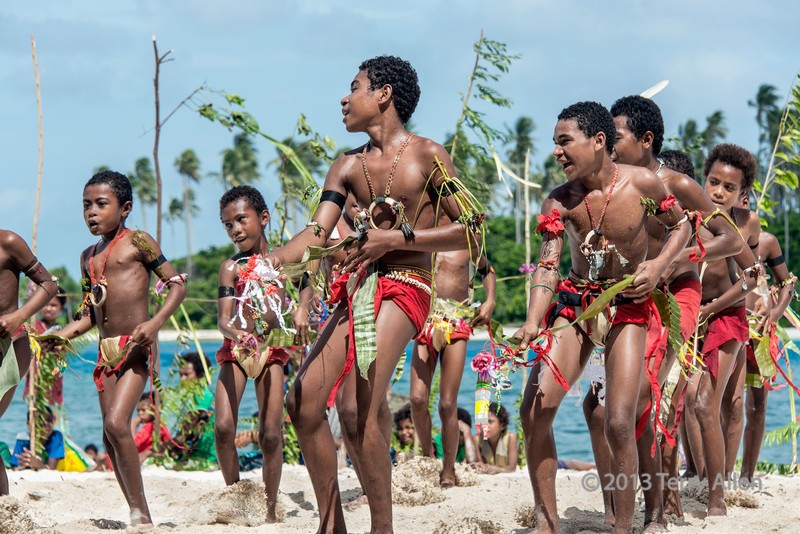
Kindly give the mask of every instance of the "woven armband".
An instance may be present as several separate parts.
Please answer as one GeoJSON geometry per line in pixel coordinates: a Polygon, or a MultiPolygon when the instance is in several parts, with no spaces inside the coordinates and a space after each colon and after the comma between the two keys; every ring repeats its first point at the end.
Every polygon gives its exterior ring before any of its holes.
{"type": "Polygon", "coordinates": [[[778,256],[778,257],[765,260],[765,264],[769,267],[774,267],[785,263],[785,259],[783,255],[784,254],[782,254],[778,256]]]}
{"type": "Polygon", "coordinates": [[[321,193],[320,200],[320,204],[326,201],[331,202],[335,204],[341,209],[343,209],[346,199],[345,195],[333,190],[325,190],[321,193]]]}
{"type": "Polygon", "coordinates": [[[442,185],[438,190],[439,197],[445,198],[450,196],[464,189],[460,183],[452,181],[445,181],[442,185]]]}
{"type": "Polygon", "coordinates": [[[155,271],[158,267],[167,262],[167,260],[163,254],[153,260],[144,265],[149,271],[155,271]]]}
{"type": "Polygon", "coordinates": [[[757,243],[753,245],[748,244],[748,245],[751,250],[755,250],[757,249],[759,245],[757,241],[757,243]]]}
{"type": "Polygon", "coordinates": [[[300,289],[301,291],[310,285],[310,278],[309,271],[305,271],[302,276],[300,283],[300,289]]]}
{"type": "Polygon", "coordinates": [[[218,298],[235,297],[235,291],[234,287],[228,286],[219,286],[218,289],[218,298]]]}
{"type": "Polygon", "coordinates": [[[30,263],[21,270],[23,274],[29,277],[36,271],[36,267],[40,265],[39,260],[34,256],[30,263]]]}

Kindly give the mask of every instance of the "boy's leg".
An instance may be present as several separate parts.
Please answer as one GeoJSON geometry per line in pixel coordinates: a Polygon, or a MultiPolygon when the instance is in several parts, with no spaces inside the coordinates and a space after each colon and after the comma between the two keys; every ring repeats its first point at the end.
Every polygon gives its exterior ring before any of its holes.
{"type": "MultiPolygon", "coordinates": [[[[605,436],[605,407],[600,405],[598,395],[594,389],[590,389],[585,396],[583,403],[583,409],[589,432],[592,449],[600,481],[608,480],[608,476],[611,472],[611,456],[605,436]]],[[[605,524],[614,526],[614,509],[613,492],[606,489],[605,484],[601,485],[603,497],[605,524]]]]}
{"type": "Polygon", "coordinates": [[[230,485],[239,481],[239,466],[235,443],[239,407],[247,382],[247,377],[237,364],[230,362],[221,362],[215,395],[215,421],[214,426],[216,454],[226,485],[230,485]]]}
{"type": "Polygon", "coordinates": [[[725,438],[725,479],[728,480],[733,472],[742,440],[744,428],[744,386],[746,375],[746,355],[743,343],[736,358],[735,366],[730,377],[722,400],[721,415],[723,434],[725,438]]]}
{"type": "Polygon", "coordinates": [[[145,496],[138,453],[131,431],[131,418],[148,381],[148,350],[136,345],[129,353],[123,366],[115,377],[104,377],[104,392],[100,394],[104,439],[115,470],[115,474],[131,510],[131,525],[152,523],[145,496]]]}
{"type": "Polygon", "coordinates": [[[267,523],[277,522],[276,507],[283,463],[282,436],[282,425],[284,417],[283,392],[283,365],[278,362],[270,365],[258,378],[255,385],[259,411],[259,443],[264,459],[262,467],[262,476],[266,489],[267,515],[267,523]]]}
{"type": "Polygon", "coordinates": [[[741,343],[731,339],[719,348],[719,362],[718,375],[715,380],[710,373],[703,373],[699,380],[698,392],[695,411],[701,430],[702,445],[704,453],[703,458],[707,475],[709,490],[708,515],[726,515],[727,511],[724,501],[724,480],[725,458],[724,452],[725,442],[720,419],[720,409],[723,395],[741,343]]]}
{"type": "MultiPolygon", "coordinates": [[[[337,476],[337,462],[335,446],[326,415],[326,407],[329,394],[344,368],[349,334],[348,311],[345,306],[339,306],[330,318],[318,337],[286,397],[287,410],[297,432],[301,449],[314,489],[320,516],[319,533],[347,533],[342,507],[337,476]]],[[[355,368],[350,372],[359,372],[355,368]]]]}
{"type": "MultiPolygon", "coordinates": [[[[559,527],[557,509],[555,479],[557,468],[557,452],[552,427],[558,408],[567,392],[556,380],[552,372],[543,364],[539,362],[531,371],[520,408],[520,419],[524,432],[527,463],[533,489],[539,532],[557,532],[559,527]]],[[[549,356],[567,382],[571,385],[578,379],[593,349],[593,345],[573,328],[567,328],[555,334],[549,356]]],[[[554,326],[558,326],[568,323],[565,319],[559,317],[554,326]]]]}
{"type": "Polygon", "coordinates": [[[755,388],[748,386],[746,404],[746,412],[747,424],[744,437],[744,446],[741,479],[748,481],[752,481],[760,452],[765,432],[765,425],[768,391],[766,387],[755,388]]]}
{"type": "Polygon", "coordinates": [[[612,328],[606,342],[606,439],[609,445],[612,461],[612,473],[616,474],[613,484],[614,488],[615,520],[614,532],[623,532],[627,533],[631,531],[635,504],[635,488],[638,477],[638,455],[636,443],[636,425],[637,405],[640,394],[640,384],[643,379],[646,330],[645,325],[629,324],[621,324],[612,328]]]}
{"type": "MultiPolygon", "coordinates": [[[[412,421],[415,431],[415,435],[423,456],[434,457],[434,449],[432,439],[432,423],[429,409],[431,384],[434,376],[437,364],[437,355],[430,353],[427,346],[415,341],[412,353],[412,363],[410,381],[410,398],[412,421]]],[[[444,384],[442,379],[439,384],[444,384]]]]}
{"type": "Polygon", "coordinates": [[[383,302],[376,319],[377,345],[377,359],[371,364],[368,372],[369,380],[364,380],[359,373],[357,380],[357,396],[360,437],[360,451],[357,446],[358,461],[362,472],[365,493],[368,497],[371,519],[371,532],[377,534],[392,532],[391,471],[392,467],[389,451],[389,446],[381,429],[380,406],[385,400],[386,392],[400,357],[407,345],[416,333],[416,329],[406,314],[393,302],[388,300],[383,302]]]}
{"type": "MultiPolygon", "coordinates": [[[[12,342],[16,356],[18,368],[20,372],[20,378],[23,378],[29,368],[32,355],[30,349],[30,344],[27,335],[23,335],[12,342]]],[[[13,399],[16,389],[16,385],[5,392],[0,401],[0,418],[4,415],[13,399]]],[[[0,496],[9,494],[9,487],[5,465],[0,460],[0,496]]]]}
{"type": "Polygon", "coordinates": [[[708,371],[698,371],[691,377],[686,386],[685,408],[683,418],[681,422],[682,440],[686,454],[687,469],[683,476],[689,478],[696,476],[701,480],[707,476],[706,471],[704,448],[701,430],[697,412],[701,403],[708,402],[707,393],[701,396],[700,391],[700,383],[710,379],[708,371]]]}
{"type": "MultiPolygon", "coordinates": [[[[663,512],[664,487],[663,486],[664,478],[661,474],[662,461],[660,448],[657,444],[654,452],[651,456],[653,444],[656,438],[652,419],[655,415],[655,405],[651,405],[649,418],[636,442],[639,467],[639,475],[643,490],[645,509],[644,523],[645,527],[651,524],[666,524],[663,512]]],[[[636,411],[635,420],[637,424],[651,402],[656,402],[652,395],[652,387],[647,377],[643,376],[640,384],[640,388],[636,411]]]]}
{"type": "Polygon", "coordinates": [[[440,475],[440,485],[445,489],[456,485],[455,470],[455,462],[459,441],[459,422],[457,417],[458,399],[458,393],[463,374],[467,349],[467,340],[458,340],[444,347],[441,356],[441,368],[439,411],[442,427],[443,461],[443,469],[440,475]]]}
{"type": "MultiPolygon", "coordinates": [[[[675,515],[679,517],[683,517],[679,487],[679,464],[679,458],[678,454],[680,445],[678,441],[673,448],[662,436],[663,451],[662,449],[662,471],[666,476],[666,483],[664,489],[664,515],[675,515]]],[[[671,430],[675,426],[675,422],[680,401],[687,384],[685,377],[681,374],[674,392],[670,401],[670,407],[666,427],[671,430]]],[[[676,437],[676,441],[682,438],[676,437]]]]}

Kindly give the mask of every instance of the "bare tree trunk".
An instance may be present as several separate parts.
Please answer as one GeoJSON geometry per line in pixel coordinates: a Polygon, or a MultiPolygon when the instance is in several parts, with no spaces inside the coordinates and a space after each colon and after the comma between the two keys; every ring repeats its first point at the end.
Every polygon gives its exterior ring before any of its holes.
{"type": "Polygon", "coordinates": [[[183,194],[184,208],[184,218],[186,229],[186,247],[187,253],[186,272],[190,277],[193,273],[192,252],[191,216],[191,204],[189,194],[189,187],[188,178],[184,176],[184,190],[183,194]]]}
{"type": "Polygon", "coordinates": [[[142,225],[146,233],[148,231],[147,227],[146,214],[146,208],[145,203],[140,196],[139,202],[140,200],[142,215],[142,225]]]}
{"type": "Polygon", "coordinates": [[[157,45],[156,37],[153,33],[152,39],[155,61],[154,91],[155,99],[155,130],[153,154],[157,191],[157,217],[156,240],[159,246],[161,242],[162,220],[162,181],[158,156],[158,152],[161,126],[160,117],[159,86],[159,78],[160,64],[169,52],[162,57],[159,56],[157,45]]]}

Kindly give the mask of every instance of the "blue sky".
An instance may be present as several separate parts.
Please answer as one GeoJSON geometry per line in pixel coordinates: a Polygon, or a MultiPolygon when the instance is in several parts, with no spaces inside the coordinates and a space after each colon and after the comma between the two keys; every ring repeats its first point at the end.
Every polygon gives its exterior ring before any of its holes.
{"type": "MultiPolygon", "coordinates": [[[[4,163],[0,183],[0,226],[31,238],[37,162],[37,121],[29,36],[36,35],[43,100],[44,126],[44,170],[38,254],[47,266],[65,265],[76,275],[79,252],[95,240],[84,227],[81,210],[82,187],[95,167],[102,164],[127,173],[137,158],[151,154],[153,139],[153,54],[150,34],[156,33],[161,51],[172,49],[175,61],[162,67],[162,109],[167,111],[201,83],[241,94],[265,131],[281,139],[292,134],[298,114],[304,113],[313,127],[342,146],[356,146],[365,138],[343,131],[339,103],[362,59],[386,53],[408,58],[418,71],[423,94],[413,120],[418,132],[439,141],[453,129],[474,57],[472,46],[482,27],[489,38],[507,43],[510,52],[522,55],[496,88],[515,102],[511,110],[488,110],[487,120],[499,128],[526,114],[536,121],[537,163],[550,150],[554,118],[562,108],[578,100],[595,100],[610,106],[617,97],[638,92],[660,80],[670,79],[670,86],[655,98],[663,111],[668,135],[689,117],[701,120],[718,108],[725,112],[729,140],[755,150],[758,135],[749,101],[761,83],[772,83],[784,94],[800,68],[800,35],[796,30],[800,4],[792,0],[763,3],[738,1],[604,2],[515,0],[492,2],[413,0],[398,3],[249,0],[121,1],[60,0],[34,3],[6,2],[0,8],[0,96],[3,106],[0,140],[4,163]]],[[[164,127],[160,151],[166,203],[181,187],[171,163],[182,150],[192,147],[199,155],[204,173],[220,170],[220,152],[231,144],[232,134],[183,109],[164,127]]],[[[218,219],[217,202],[223,188],[208,178],[197,192],[202,214],[194,221],[195,249],[227,241],[218,219]]],[[[271,146],[258,141],[263,176],[259,187],[272,204],[278,188],[272,171],[263,167],[275,154],[271,146]]],[[[177,225],[174,241],[166,225],[162,244],[168,257],[184,255],[183,228],[177,225]]],[[[139,209],[135,207],[129,226],[141,225],[139,209]]],[[[147,219],[153,234],[155,214],[152,210],[147,219]]]]}

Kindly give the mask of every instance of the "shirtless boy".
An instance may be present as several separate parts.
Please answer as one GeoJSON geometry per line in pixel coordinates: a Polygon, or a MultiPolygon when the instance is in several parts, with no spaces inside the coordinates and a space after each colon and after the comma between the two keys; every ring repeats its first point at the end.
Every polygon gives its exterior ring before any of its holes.
{"type": "MultiPolygon", "coordinates": [[[[738,412],[729,416],[726,437],[726,476],[732,474],[743,431],[744,436],[742,463],[740,478],[742,482],[752,481],[763,441],[765,431],[767,396],[776,373],[775,367],[761,370],[755,356],[756,341],[751,338],[743,348],[746,364],[740,369],[738,365],[743,359],[737,359],[737,369],[729,382],[727,395],[731,397],[729,410],[738,412]],[[745,378],[747,383],[747,400],[743,402],[745,378]]],[[[795,295],[797,277],[789,271],[779,241],[772,233],[761,230],[756,255],[771,272],[773,284],[768,295],[748,294],[746,300],[748,315],[754,315],[758,320],[757,331],[768,337],[775,336],[774,328],[795,295]]],[[[745,195],[740,198],[738,207],[750,209],[749,197],[745,195]]]]}
{"type": "MultiPolygon", "coordinates": [[[[440,169],[454,177],[452,162],[442,146],[430,140],[407,133],[403,125],[409,120],[420,96],[416,73],[408,63],[396,57],[382,56],[363,62],[350,86],[350,93],[340,101],[347,131],[367,133],[368,143],[339,157],[332,165],[325,182],[320,205],[309,226],[273,255],[275,263],[298,262],[307,246],[324,244],[342,214],[346,195],[351,192],[361,211],[349,225],[363,235],[342,264],[342,274],[332,283],[332,302],[341,302],[326,323],[287,396],[287,407],[297,432],[315,492],[320,514],[319,532],[346,532],[337,479],[335,447],[325,415],[325,406],[346,373],[357,372],[355,392],[359,425],[353,449],[362,471],[364,488],[371,512],[371,532],[380,533],[392,532],[391,467],[388,444],[378,412],[398,361],[409,341],[421,330],[430,308],[431,252],[467,248],[469,228],[460,222],[436,227],[434,206],[446,180],[440,169]]],[[[441,205],[452,222],[462,215],[453,196],[444,196],[441,205]]],[[[464,213],[473,228],[482,220],[479,214],[464,213]]]]}
{"type": "Polygon", "coordinates": [[[125,175],[111,171],[103,171],[92,176],[83,189],[83,215],[90,233],[101,240],[81,253],[81,270],[84,287],[84,301],[80,318],[64,327],[58,334],[70,340],[97,326],[100,337],[97,366],[94,373],[103,422],[103,441],[117,480],[129,506],[132,525],[148,524],[152,522],[144,491],[137,450],[131,430],[131,418],[148,381],[159,370],[149,368],[148,360],[157,349],[157,337],[160,329],[181,303],[186,293],[184,279],[163,256],[160,247],[150,235],[139,230],[131,231],[124,224],[132,208],[132,186],[125,175]],[[151,273],[155,273],[166,286],[168,292],[164,303],[151,318],[148,310],[151,273]]]}
{"type": "Polygon", "coordinates": [[[616,164],[610,159],[616,133],[612,116],[599,103],[581,102],[561,111],[553,136],[556,146],[552,154],[563,167],[569,182],[553,190],[543,204],[539,228],[543,235],[539,265],[534,276],[526,323],[516,334],[523,350],[541,334],[545,347],[533,347],[548,353],[552,369],[536,363],[526,387],[520,412],[540,532],[558,532],[555,480],[557,457],[552,431],[553,420],[569,386],[577,380],[596,344],[605,345],[605,365],[607,382],[605,436],[611,452],[611,470],[618,475],[614,495],[616,518],[614,532],[631,532],[638,465],[635,441],[636,407],[644,371],[646,327],[655,307],[648,295],[688,241],[689,228],[676,208],[667,206],[667,193],[660,178],[647,168],[616,164]],[[616,299],[614,309],[602,313],[608,324],[604,329],[601,318],[552,333],[552,328],[570,324],[593,297],[628,275],[635,277],[629,288],[616,299]],[[650,199],[664,210],[655,217],[673,229],[659,256],[646,262],[648,209],[642,199],[650,199]],[[566,229],[573,265],[568,279],[559,281],[558,265],[566,229]],[[551,298],[555,292],[559,301],[551,308],[551,298]]]}
{"type": "MultiPolygon", "coordinates": [[[[38,260],[33,254],[27,244],[19,235],[7,230],[0,229],[0,418],[4,414],[11,402],[21,377],[27,373],[32,356],[30,342],[22,324],[43,308],[58,292],[57,281],[38,260]],[[22,307],[18,305],[19,284],[22,273],[39,286],[29,300],[22,307]]],[[[9,488],[5,465],[0,461],[0,496],[9,494],[9,488]]]]}
{"type": "Polygon", "coordinates": [[[284,366],[288,363],[291,352],[284,347],[264,345],[268,333],[281,327],[276,311],[281,311],[285,292],[280,286],[281,282],[259,274],[258,269],[270,267],[262,259],[272,250],[264,233],[271,216],[261,193],[251,186],[237,186],[227,191],[220,200],[220,218],[229,238],[240,252],[220,265],[219,276],[218,327],[226,340],[215,356],[220,369],[215,398],[215,438],[217,457],[226,484],[230,485],[239,481],[239,465],[235,443],[239,406],[249,377],[254,380],[259,418],[258,442],[263,454],[262,476],[266,488],[267,522],[277,522],[276,504],[283,463],[281,430],[284,414],[284,366]]]}
{"type": "MultiPolygon", "coordinates": [[[[644,167],[654,172],[662,181],[668,193],[674,196],[681,209],[707,215],[717,209],[700,185],[687,175],[670,170],[659,157],[664,137],[664,126],[660,109],[652,100],[636,95],[622,98],[616,101],[610,110],[616,127],[616,138],[612,159],[618,163],[644,167]]],[[[659,475],[661,468],[660,447],[654,447],[654,427],[649,421],[656,413],[660,418],[668,414],[658,414],[660,402],[654,393],[662,388],[677,356],[665,339],[661,343],[661,323],[655,322],[655,332],[648,332],[648,343],[645,378],[642,384],[637,415],[639,422],[637,433],[640,469],[648,482],[645,492],[645,525],[654,522],[664,523],[662,505],[663,477],[659,475]]],[[[690,255],[698,253],[695,245],[684,250],[671,267],[662,288],[673,294],[681,309],[681,337],[688,340],[695,331],[701,298],[698,264],[690,259],[690,255]]],[[[709,220],[707,227],[713,238],[704,241],[706,260],[722,258],[740,253],[744,248],[744,243],[731,225],[720,217],[709,220]]],[[[598,403],[595,392],[590,391],[584,402],[595,458],[601,478],[609,471],[609,450],[604,438],[603,425],[605,409],[598,403]]],[[[665,226],[652,217],[648,222],[648,259],[656,258],[660,253],[666,238],[665,226]]],[[[613,524],[613,510],[610,506],[610,492],[603,491],[607,522],[613,524]]],[[[670,447],[670,454],[678,449],[670,447]]]]}
{"type": "Polygon", "coordinates": [[[410,387],[412,418],[423,456],[434,457],[434,449],[431,431],[432,422],[429,410],[430,390],[437,363],[441,359],[439,413],[442,424],[443,468],[440,477],[440,484],[444,489],[456,485],[455,464],[460,432],[457,415],[457,400],[465,363],[468,342],[474,327],[486,325],[490,321],[495,305],[496,277],[485,256],[481,258],[478,267],[486,293],[486,299],[477,310],[469,307],[469,270],[470,256],[468,251],[457,251],[436,254],[435,295],[433,309],[423,332],[418,338],[413,348],[410,387]]]}
{"type": "MultiPolygon", "coordinates": [[[[687,386],[684,415],[688,440],[694,463],[701,478],[707,478],[709,487],[708,515],[725,515],[727,511],[724,501],[725,443],[720,415],[723,396],[741,345],[750,338],[744,303],[746,294],[756,288],[756,277],[762,270],[760,263],[754,262],[744,268],[744,277],[739,277],[733,258],[707,262],[702,281],[702,305],[700,311],[700,319],[702,339],[701,352],[706,372],[694,377],[687,386]]],[[[716,206],[728,214],[738,227],[748,247],[744,253],[758,246],[760,223],[758,216],[751,211],[736,207],[739,197],[748,192],[756,176],[757,165],[753,156],[743,148],[730,144],[719,144],[711,150],[704,164],[705,189],[716,206]]]]}

